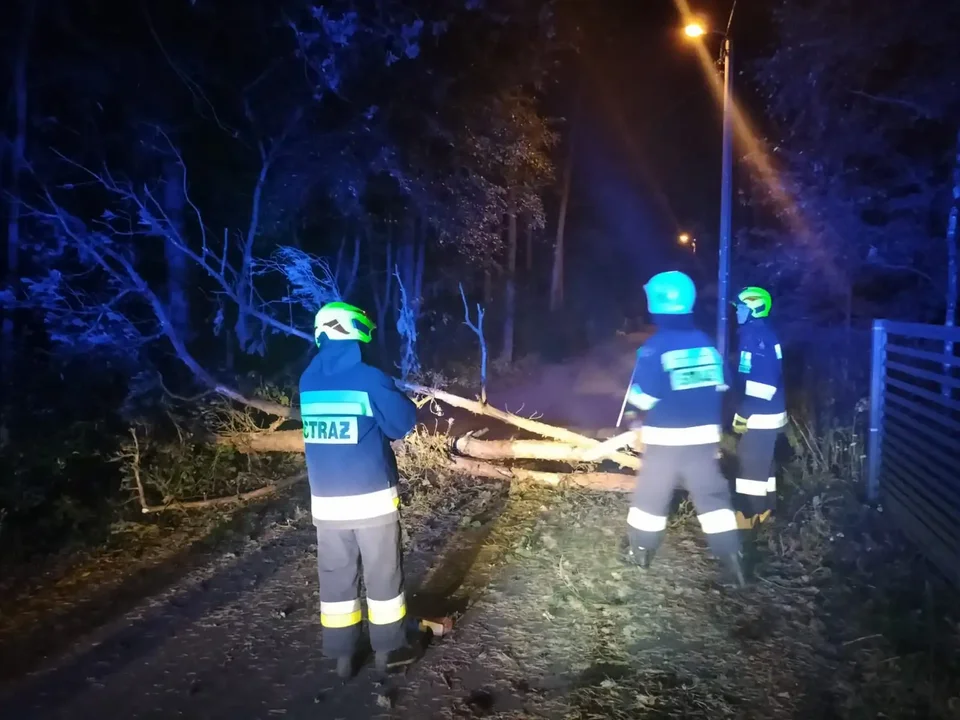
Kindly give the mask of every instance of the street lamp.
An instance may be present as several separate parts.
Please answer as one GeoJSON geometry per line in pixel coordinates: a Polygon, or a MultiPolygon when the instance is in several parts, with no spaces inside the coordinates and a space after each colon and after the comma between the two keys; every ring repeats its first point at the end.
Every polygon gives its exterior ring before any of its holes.
{"type": "Polygon", "coordinates": [[[689,233],[680,233],[677,239],[679,244],[686,247],[689,246],[694,254],[696,253],[696,238],[692,237],[689,233]]]}
{"type": "Polygon", "coordinates": [[[718,260],[717,335],[717,346],[722,358],[726,361],[727,327],[727,317],[729,290],[732,198],[732,120],[733,110],[732,87],[732,54],[729,28],[733,15],[732,9],[726,33],[710,32],[703,23],[695,21],[688,23],[684,28],[684,33],[691,38],[699,38],[709,33],[722,36],[723,84],[721,207],[718,260]]]}

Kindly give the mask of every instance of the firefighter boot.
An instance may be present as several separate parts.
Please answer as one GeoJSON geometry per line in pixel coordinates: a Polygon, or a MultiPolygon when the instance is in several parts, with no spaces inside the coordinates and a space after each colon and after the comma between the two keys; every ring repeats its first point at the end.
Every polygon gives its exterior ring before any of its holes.
{"type": "Polygon", "coordinates": [[[738,588],[746,587],[746,583],[742,567],[742,560],[741,553],[732,553],[721,558],[721,562],[723,566],[723,584],[731,584],[738,588]]]}
{"type": "Polygon", "coordinates": [[[624,561],[630,564],[645,570],[649,569],[651,563],[655,553],[654,550],[641,548],[627,547],[623,554],[624,561]]]}

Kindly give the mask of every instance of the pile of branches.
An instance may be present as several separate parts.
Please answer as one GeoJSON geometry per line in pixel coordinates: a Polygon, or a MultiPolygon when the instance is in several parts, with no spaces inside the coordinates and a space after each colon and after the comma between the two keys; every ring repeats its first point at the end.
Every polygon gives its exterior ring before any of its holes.
{"type": "MultiPolygon", "coordinates": [[[[634,442],[634,433],[627,432],[605,441],[594,439],[564,428],[512,414],[494,407],[481,400],[473,400],[438,389],[398,381],[400,388],[413,395],[419,407],[428,402],[438,402],[504,423],[541,439],[482,440],[479,433],[471,432],[449,438],[447,461],[451,470],[468,475],[513,480],[531,481],[554,486],[571,485],[591,490],[625,492],[633,488],[635,471],[640,467],[640,457],[620,449],[634,442]],[[518,467],[515,461],[524,461],[528,464],[548,463],[568,466],[562,471],[518,467]],[[608,460],[628,472],[602,471],[595,469],[598,464],[608,460]]],[[[271,453],[304,453],[303,432],[298,429],[269,429],[217,435],[217,442],[250,454],[271,453]]],[[[257,490],[257,498],[264,494],[262,490],[257,490]]],[[[230,501],[238,498],[224,498],[230,501]]]]}

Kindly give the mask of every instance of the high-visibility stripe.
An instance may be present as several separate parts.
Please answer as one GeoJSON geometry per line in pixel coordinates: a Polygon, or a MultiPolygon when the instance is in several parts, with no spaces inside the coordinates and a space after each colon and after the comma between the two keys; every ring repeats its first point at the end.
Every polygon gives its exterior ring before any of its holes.
{"type": "Polygon", "coordinates": [[[765,400],[771,400],[778,389],[774,386],[750,380],[747,380],[745,384],[745,394],[748,396],[758,398],[765,400]]]}
{"type": "Polygon", "coordinates": [[[376,625],[384,625],[401,621],[406,616],[405,595],[401,592],[398,596],[384,601],[374,600],[368,597],[367,602],[368,618],[370,623],[376,625]]]}
{"type": "Polygon", "coordinates": [[[747,429],[778,429],[786,425],[788,420],[787,413],[784,412],[775,414],[755,414],[750,416],[747,420],[747,429]]]}
{"type": "Polygon", "coordinates": [[[700,426],[681,428],[669,428],[644,426],[641,431],[643,443],[647,445],[672,446],[697,445],[716,443],[720,441],[720,427],[716,425],[704,425],[700,426]]]}
{"type": "Polygon", "coordinates": [[[736,531],[738,528],[736,515],[732,509],[721,509],[698,515],[698,519],[705,534],[715,534],[725,532],[736,531]]]}
{"type": "Polygon", "coordinates": [[[632,405],[643,411],[649,410],[660,401],[659,399],[642,391],[639,385],[634,384],[630,388],[628,393],[627,402],[632,405]]]}
{"type": "Polygon", "coordinates": [[[662,516],[654,515],[635,507],[630,507],[627,520],[628,525],[638,530],[648,532],[659,532],[665,530],[667,522],[667,516],[662,516]]]}
{"type": "Polygon", "coordinates": [[[370,493],[347,496],[324,497],[312,496],[311,501],[312,516],[317,520],[328,521],[355,520],[364,520],[394,513],[399,506],[399,498],[396,486],[370,493]]]}
{"type": "Polygon", "coordinates": [[[782,359],[782,351],[781,346],[778,342],[774,347],[777,359],[782,359]]]}
{"type": "Polygon", "coordinates": [[[301,415],[347,415],[372,417],[373,415],[368,393],[361,391],[345,391],[324,390],[320,391],[306,391],[301,393],[301,415]]]}
{"type": "Polygon", "coordinates": [[[776,493],[777,488],[776,477],[772,476],[767,479],[766,488],[768,493],[776,493]]]}
{"type": "Polygon", "coordinates": [[[327,602],[321,601],[321,626],[333,629],[349,627],[360,623],[362,618],[361,607],[359,599],[345,601],[327,602]]]}
{"type": "Polygon", "coordinates": [[[760,481],[742,478],[737,477],[735,483],[735,489],[737,494],[764,497],[768,492],[768,481],[760,481]]]}

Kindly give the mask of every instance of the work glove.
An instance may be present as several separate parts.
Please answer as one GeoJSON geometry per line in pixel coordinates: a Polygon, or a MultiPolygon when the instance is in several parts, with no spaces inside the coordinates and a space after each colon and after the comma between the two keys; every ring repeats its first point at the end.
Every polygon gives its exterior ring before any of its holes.
{"type": "Polygon", "coordinates": [[[735,433],[739,434],[743,434],[747,429],[747,419],[743,417],[736,413],[733,420],[732,428],[735,433]]]}

